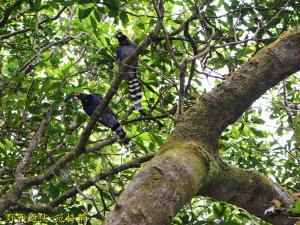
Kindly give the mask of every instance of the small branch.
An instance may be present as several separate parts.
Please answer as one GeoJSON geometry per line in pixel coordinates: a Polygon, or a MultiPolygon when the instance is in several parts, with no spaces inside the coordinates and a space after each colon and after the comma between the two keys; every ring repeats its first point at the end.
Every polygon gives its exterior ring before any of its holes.
{"type": "Polygon", "coordinates": [[[202,71],[195,70],[197,73],[205,75],[206,77],[210,77],[218,79],[225,80],[225,78],[220,76],[213,75],[209,73],[202,71]]]}
{"type": "MultiPolygon", "coordinates": [[[[185,25],[184,30],[184,35],[190,43],[193,50],[193,52],[194,56],[198,54],[199,52],[198,48],[197,47],[196,43],[192,37],[191,36],[189,32],[189,23],[188,21],[185,25]]],[[[196,59],[192,61],[188,82],[183,92],[184,96],[186,96],[190,87],[195,71],[196,67],[196,59]]]]}
{"type": "Polygon", "coordinates": [[[148,65],[144,62],[142,60],[138,61],[145,66],[148,67],[146,68],[153,72],[159,76],[160,76],[165,79],[171,84],[175,87],[176,86],[176,82],[171,78],[167,77],[168,76],[164,74],[152,67],[148,65]]]}
{"type": "Polygon", "coordinates": [[[258,39],[254,37],[255,38],[251,38],[239,41],[229,42],[221,45],[217,45],[213,46],[213,49],[222,48],[228,46],[241,44],[246,43],[252,41],[257,43],[258,42],[266,43],[275,41],[277,38],[278,37],[273,37],[261,39],[258,39]]]}
{"type": "Polygon", "coordinates": [[[0,36],[0,40],[3,40],[13,36],[17,35],[21,33],[24,33],[32,29],[30,28],[23,28],[25,29],[15,31],[10,33],[5,34],[0,36]]]}
{"type": "Polygon", "coordinates": [[[100,211],[101,210],[99,210],[94,197],[89,196],[83,193],[77,185],[76,188],[79,194],[83,196],[84,199],[89,200],[91,201],[94,206],[95,210],[96,208],[97,214],[97,218],[99,218],[103,220],[104,219],[100,211]]]}
{"type": "Polygon", "coordinates": [[[158,119],[165,118],[169,117],[169,115],[160,115],[158,116],[145,116],[133,119],[132,120],[122,121],[121,124],[127,124],[136,122],[148,120],[152,120],[154,121],[158,119]]]}
{"type": "Polygon", "coordinates": [[[117,141],[117,137],[114,137],[110,138],[107,140],[95,145],[87,147],[86,150],[86,152],[95,152],[101,149],[114,143],[117,141]]]}
{"type": "MultiPolygon", "coordinates": [[[[0,40],[3,40],[19,34],[24,33],[30,30],[33,30],[33,28],[29,27],[27,28],[25,28],[21,30],[14,31],[10,33],[4,34],[0,36],[0,40]]],[[[42,24],[50,21],[53,21],[59,18],[60,16],[67,7],[66,5],[65,7],[64,7],[53,17],[48,19],[42,20],[42,21],[38,23],[36,27],[40,28],[42,24]]]]}
{"type": "Polygon", "coordinates": [[[55,42],[52,42],[45,46],[38,52],[33,56],[25,63],[20,67],[18,67],[12,75],[9,81],[5,83],[3,83],[1,88],[0,91],[0,98],[2,95],[2,93],[5,88],[9,86],[14,77],[15,77],[20,73],[24,71],[26,72],[24,73],[28,73],[34,69],[39,63],[39,61],[36,63],[33,62],[38,58],[39,55],[53,46],[60,44],[65,44],[72,40],[76,38],[76,35],[75,37],[69,36],[67,36],[55,42]]]}
{"type": "Polygon", "coordinates": [[[158,22],[159,22],[161,27],[164,34],[164,37],[166,41],[167,45],[166,44],[168,52],[173,60],[174,62],[174,63],[178,69],[180,69],[180,65],[176,58],[176,57],[171,47],[171,46],[170,42],[169,37],[164,27],[163,22],[163,14],[162,16],[158,8],[158,7],[155,2],[155,0],[152,0],[156,13],[158,17],[158,22]]]}
{"type": "Polygon", "coordinates": [[[7,22],[11,13],[17,6],[23,2],[23,0],[15,0],[13,3],[6,8],[3,14],[3,17],[0,22],[0,28],[4,26],[7,22]]]}
{"type": "Polygon", "coordinates": [[[28,7],[23,10],[19,12],[17,12],[15,16],[11,16],[8,20],[6,24],[11,22],[12,21],[16,20],[20,17],[25,15],[27,12],[31,11],[31,9],[32,8],[28,7]]]}
{"type": "Polygon", "coordinates": [[[15,176],[17,180],[21,177],[23,177],[27,169],[33,153],[35,149],[37,144],[41,137],[43,131],[50,121],[51,119],[51,112],[53,112],[49,109],[48,109],[45,114],[45,116],[40,125],[37,131],[31,140],[29,144],[29,146],[24,155],[22,159],[18,165],[16,169],[15,176]]]}
{"type": "MultiPolygon", "coordinates": [[[[98,175],[90,179],[84,183],[78,186],[82,191],[83,191],[89,188],[99,181],[118,173],[131,168],[139,168],[141,164],[150,160],[153,158],[153,155],[148,155],[150,156],[141,157],[134,160],[130,162],[109,170],[109,171],[101,173],[98,175]]],[[[52,207],[56,207],[67,199],[78,193],[78,191],[76,187],[75,187],[70,190],[64,193],[55,199],[51,202],[48,204],[52,207]]]]}
{"type": "Polygon", "coordinates": [[[3,185],[9,184],[13,183],[15,179],[13,178],[9,178],[5,179],[0,179],[0,184],[3,185]]]}
{"type": "Polygon", "coordinates": [[[4,167],[0,169],[0,176],[2,176],[6,174],[8,172],[12,172],[13,170],[11,167],[5,166],[4,167]]]}
{"type": "Polygon", "coordinates": [[[97,184],[93,185],[97,188],[100,193],[100,195],[103,207],[104,207],[104,217],[105,215],[105,211],[109,211],[109,210],[106,204],[105,200],[103,196],[103,191],[97,184]]]}
{"type": "Polygon", "coordinates": [[[179,88],[177,88],[179,97],[178,102],[177,113],[177,117],[182,114],[183,110],[184,94],[184,89],[186,70],[186,64],[180,64],[176,58],[176,57],[172,48],[171,45],[167,32],[164,27],[163,22],[163,15],[161,15],[156,4],[154,0],[153,0],[153,4],[157,15],[158,16],[158,20],[162,28],[163,33],[166,41],[167,50],[171,57],[175,65],[180,72],[179,79],[179,88]]]}
{"type": "Polygon", "coordinates": [[[41,21],[37,26],[39,27],[44,23],[51,21],[57,20],[63,12],[64,10],[68,8],[68,6],[64,6],[54,17],[47,19],[41,21]]]}
{"type": "Polygon", "coordinates": [[[208,46],[203,49],[199,51],[202,51],[198,54],[192,57],[185,60],[185,63],[188,63],[200,58],[207,54],[211,49],[212,47],[210,46],[208,46]]]}
{"type": "Polygon", "coordinates": [[[286,112],[288,117],[288,121],[294,132],[296,132],[296,128],[294,124],[293,116],[290,109],[289,104],[287,100],[286,82],[287,81],[283,81],[283,94],[284,100],[283,105],[284,109],[286,112]]]}
{"type": "Polygon", "coordinates": [[[141,164],[150,160],[155,156],[153,155],[148,155],[150,156],[141,157],[134,160],[128,163],[121,165],[118,167],[109,170],[105,172],[101,173],[82,184],[75,187],[65,192],[55,199],[53,200],[48,204],[41,205],[37,204],[38,205],[32,205],[24,204],[20,202],[16,203],[17,207],[13,207],[17,210],[19,210],[29,212],[50,212],[52,211],[58,206],[65,201],[78,193],[79,193],[78,189],[82,191],[83,191],[91,187],[101,180],[105,179],[106,178],[119,173],[125,170],[132,168],[138,168],[142,165],[141,164]]]}
{"type": "Polygon", "coordinates": [[[291,1],[292,0],[288,0],[282,8],[278,11],[274,17],[267,22],[267,24],[259,28],[258,29],[256,32],[257,33],[261,30],[266,27],[270,24],[277,18],[279,18],[279,16],[282,12],[289,4],[291,1]]]}
{"type": "Polygon", "coordinates": [[[183,113],[183,109],[185,98],[185,86],[186,68],[187,67],[186,63],[182,63],[181,65],[180,63],[180,69],[179,86],[179,94],[178,105],[177,109],[176,118],[177,118],[183,113]]]}

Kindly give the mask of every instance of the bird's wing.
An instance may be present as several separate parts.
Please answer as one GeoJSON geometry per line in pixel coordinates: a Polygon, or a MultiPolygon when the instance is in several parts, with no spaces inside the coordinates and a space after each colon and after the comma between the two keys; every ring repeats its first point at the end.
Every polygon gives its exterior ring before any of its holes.
{"type": "Polygon", "coordinates": [[[121,46],[118,46],[116,50],[116,57],[119,61],[123,60],[120,58],[122,58],[121,51],[121,46]]]}
{"type": "Polygon", "coordinates": [[[117,124],[119,124],[117,117],[115,115],[111,109],[107,107],[104,112],[103,112],[101,117],[99,121],[101,123],[106,126],[110,128],[114,128],[117,124]]]}

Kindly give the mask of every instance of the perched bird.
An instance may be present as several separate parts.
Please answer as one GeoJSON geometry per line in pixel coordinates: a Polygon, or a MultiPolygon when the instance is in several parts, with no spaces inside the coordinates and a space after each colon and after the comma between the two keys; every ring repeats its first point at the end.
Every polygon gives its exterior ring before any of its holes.
{"type": "MultiPolygon", "coordinates": [[[[123,129],[122,128],[116,116],[113,112],[109,107],[107,107],[102,114],[98,121],[102,124],[112,129],[117,135],[125,146],[127,148],[131,147],[130,146],[130,140],[123,129]]],[[[85,112],[91,117],[96,108],[101,102],[103,97],[99,96],[101,95],[95,94],[74,93],[73,96],[74,96],[81,100],[82,105],[85,112]]]]}
{"type": "MultiPolygon", "coordinates": [[[[126,79],[128,83],[130,95],[133,102],[136,110],[140,111],[142,108],[141,102],[142,96],[141,88],[139,82],[137,78],[137,67],[138,61],[137,59],[131,64],[133,65],[128,66],[128,71],[125,76],[126,79]]],[[[137,45],[136,45],[129,40],[127,36],[125,36],[122,32],[118,32],[116,35],[117,40],[118,38],[119,46],[117,47],[116,56],[117,58],[120,62],[127,58],[137,47],[137,45]]]]}

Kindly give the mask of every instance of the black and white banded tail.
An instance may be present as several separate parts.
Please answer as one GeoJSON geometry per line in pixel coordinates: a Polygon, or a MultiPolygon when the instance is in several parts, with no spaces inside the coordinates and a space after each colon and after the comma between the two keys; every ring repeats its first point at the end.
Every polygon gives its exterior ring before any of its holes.
{"type": "Polygon", "coordinates": [[[123,144],[124,144],[127,149],[130,148],[131,145],[130,140],[123,129],[122,128],[120,124],[118,124],[120,123],[116,124],[116,126],[111,129],[117,134],[117,135],[120,139],[123,144]]]}
{"type": "Polygon", "coordinates": [[[129,88],[130,96],[134,104],[136,110],[140,111],[142,108],[141,101],[142,97],[142,93],[140,85],[138,80],[135,75],[135,77],[132,79],[128,79],[128,84],[129,88]]]}

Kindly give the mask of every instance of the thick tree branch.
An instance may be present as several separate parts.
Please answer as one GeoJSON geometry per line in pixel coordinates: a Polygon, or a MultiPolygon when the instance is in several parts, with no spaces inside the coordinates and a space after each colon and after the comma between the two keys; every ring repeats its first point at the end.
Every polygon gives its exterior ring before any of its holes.
{"type": "Polygon", "coordinates": [[[247,170],[238,168],[224,163],[220,163],[218,173],[215,178],[205,185],[200,191],[200,195],[208,196],[221,201],[225,201],[241,207],[253,214],[273,224],[287,225],[294,224],[298,221],[294,218],[290,218],[283,214],[268,216],[264,215],[264,210],[269,208],[272,200],[277,199],[281,202],[284,207],[292,206],[294,202],[294,198],[286,191],[263,176],[255,170],[247,170]]]}
{"type": "Polygon", "coordinates": [[[239,69],[232,73],[230,77],[220,85],[215,88],[210,92],[202,97],[186,114],[182,121],[178,122],[173,134],[173,138],[187,138],[192,139],[194,138],[202,140],[206,139],[210,143],[216,143],[219,136],[226,127],[236,121],[250,105],[269,89],[274,86],[287,77],[300,69],[299,63],[300,59],[300,28],[295,28],[283,34],[273,43],[256,53],[251,60],[242,65],[239,69]]]}
{"type": "MultiPolygon", "coordinates": [[[[228,79],[208,93],[204,95],[181,117],[167,142],[160,151],[135,178],[122,193],[117,202],[118,206],[112,212],[104,224],[114,225],[121,224],[169,224],[171,220],[182,207],[186,203],[201,190],[216,182],[221,186],[226,183],[233,183],[232,189],[240,187],[235,177],[240,174],[252,179],[254,184],[250,184],[248,192],[237,190],[241,195],[235,195],[235,199],[230,199],[233,203],[241,205],[256,215],[261,217],[266,209],[269,202],[273,198],[279,198],[287,205],[293,203],[293,198],[278,185],[274,185],[267,179],[255,172],[247,171],[226,167],[219,158],[217,150],[218,139],[223,130],[230,124],[236,121],[251,104],[269,89],[287,77],[300,69],[300,26],[285,33],[272,44],[259,51],[246,63],[233,73],[228,79]],[[252,206],[248,208],[244,205],[243,200],[249,200],[254,193],[258,194],[257,201],[251,202],[252,206]],[[263,197],[264,191],[272,192],[263,197]],[[229,172],[233,173],[233,177],[229,176],[229,172]],[[242,193],[247,193],[244,197],[242,193]],[[236,181],[237,185],[233,186],[236,181]]],[[[277,220],[263,218],[276,224],[282,225],[282,221],[287,220],[286,224],[293,224],[285,215],[278,215],[277,220]]],[[[211,193],[212,197],[220,198],[217,193],[211,193]]],[[[229,184],[227,189],[231,190],[229,184]]]]}
{"type": "Polygon", "coordinates": [[[170,224],[171,220],[185,203],[197,193],[201,185],[206,182],[206,177],[209,172],[209,163],[214,161],[204,149],[200,145],[195,142],[173,142],[172,145],[167,145],[163,147],[158,155],[153,158],[128,186],[117,200],[118,207],[113,210],[104,224],[106,225],[125,224],[135,225],[136,224],[151,224],[156,225],[161,224],[170,224]],[[199,152],[199,148],[204,150],[199,152]]]}

